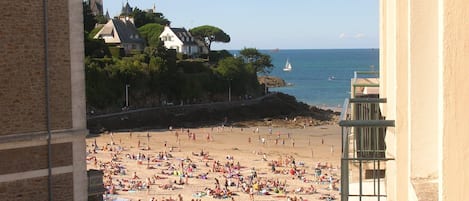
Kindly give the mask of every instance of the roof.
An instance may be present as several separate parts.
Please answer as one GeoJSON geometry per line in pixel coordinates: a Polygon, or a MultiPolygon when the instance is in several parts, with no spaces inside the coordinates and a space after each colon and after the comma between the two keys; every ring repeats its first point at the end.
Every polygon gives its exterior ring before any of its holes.
{"type": "Polygon", "coordinates": [[[170,28],[175,35],[182,41],[184,45],[197,45],[197,44],[194,40],[194,39],[190,33],[184,28],[170,28]]]}
{"type": "Polygon", "coordinates": [[[128,2],[127,2],[125,6],[123,6],[121,11],[121,15],[127,15],[131,14],[133,10],[131,6],[130,6],[128,2]]]}
{"type": "Polygon", "coordinates": [[[356,78],[352,79],[352,87],[355,89],[351,92],[354,93],[352,92],[356,93],[352,95],[352,97],[364,95],[378,95],[379,93],[379,78],[356,78]]]}
{"type": "Polygon", "coordinates": [[[125,21],[117,19],[112,19],[115,28],[119,35],[119,37],[122,43],[143,43],[144,41],[141,37],[137,29],[133,23],[129,20],[125,20],[125,21]]]}
{"type": "Polygon", "coordinates": [[[106,20],[107,20],[111,19],[109,13],[107,9],[105,16],[104,16],[106,20]]]}
{"type": "Polygon", "coordinates": [[[143,43],[145,42],[143,38],[142,39],[137,29],[133,23],[129,20],[121,19],[123,20],[117,19],[111,19],[102,29],[99,33],[98,31],[99,36],[97,37],[112,37],[116,39],[117,40],[108,40],[105,42],[110,43],[143,43]]]}

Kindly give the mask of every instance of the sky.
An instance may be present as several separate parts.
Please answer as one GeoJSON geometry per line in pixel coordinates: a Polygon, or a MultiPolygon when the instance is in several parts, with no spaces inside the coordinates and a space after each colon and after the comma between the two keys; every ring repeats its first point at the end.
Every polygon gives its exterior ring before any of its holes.
{"type": "MultiPolygon", "coordinates": [[[[209,25],[218,27],[230,35],[231,39],[230,43],[212,43],[212,49],[223,49],[232,50],[245,48],[270,49],[339,49],[362,48],[379,48],[379,0],[373,0],[128,0],[129,6],[136,7],[142,10],[151,9],[155,4],[157,12],[163,13],[166,18],[171,21],[171,27],[191,29],[198,26],[209,25]]],[[[105,13],[107,9],[111,17],[120,14],[122,6],[127,0],[103,0],[105,13]]]]}

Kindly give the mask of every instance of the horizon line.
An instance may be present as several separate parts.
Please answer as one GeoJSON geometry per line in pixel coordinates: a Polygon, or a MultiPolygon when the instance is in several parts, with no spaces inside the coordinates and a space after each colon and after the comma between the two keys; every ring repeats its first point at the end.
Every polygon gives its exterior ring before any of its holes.
{"type": "MultiPolygon", "coordinates": [[[[378,50],[381,48],[256,48],[254,49],[261,50],[273,51],[290,50],[362,50],[367,49],[374,50],[378,50]]],[[[250,48],[251,47],[244,47],[244,48],[236,49],[215,49],[218,50],[225,50],[230,51],[237,50],[241,50],[245,48],[250,48]]]]}

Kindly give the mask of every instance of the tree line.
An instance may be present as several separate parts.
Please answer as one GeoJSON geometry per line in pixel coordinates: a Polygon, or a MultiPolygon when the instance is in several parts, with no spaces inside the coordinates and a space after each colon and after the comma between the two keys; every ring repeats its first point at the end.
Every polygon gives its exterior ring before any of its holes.
{"type": "MultiPolygon", "coordinates": [[[[165,26],[171,22],[161,13],[148,13],[137,8],[133,10],[134,22],[140,34],[146,41],[146,48],[141,52],[135,52],[131,55],[127,55],[123,57],[116,56],[111,53],[112,47],[107,46],[102,40],[92,38],[98,32],[100,27],[95,26],[98,22],[103,23],[102,16],[93,16],[88,4],[84,3],[85,57],[86,100],[89,110],[106,112],[120,110],[125,104],[126,85],[128,85],[129,99],[131,108],[149,107],[167,104],[180,104],[201,103],[227,100],[229,90],[233,100],[259,96],[264,92],[264,87],[260,85],[257,79],[257,73],[269,73],[273,67],[270,56],[262,54],[256,48],[246,48],[240,51],[240,56],[236,57],[226,50],[216,51],[210,51],[208,55],[202,55],[198,58],[187,59],[172,49],[166,49],[159,37],[165,26]]],[[[212,42],[229,42],[231,37],[218,27],[205,25],[188,30],[192,35],[204,42],[210,50],[212,42]]]]}

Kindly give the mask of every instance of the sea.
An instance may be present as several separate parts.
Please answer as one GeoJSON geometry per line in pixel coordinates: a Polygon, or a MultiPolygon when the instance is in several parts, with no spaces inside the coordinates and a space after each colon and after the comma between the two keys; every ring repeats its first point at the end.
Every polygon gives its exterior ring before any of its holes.
{"type": "MultiPolygon", "coordinates": [[[[270,75],[279,77],[285,80],[290,86],[275,88],[271,88],[270,91],[276,91],[281,92],[295,96],[297,100],[305,103],[323,108],[330,108],[337,109],[341,107],[345,99],[350,96],[350,83],[355,71],[379,71],[379,49],[289,49],[285,50],[281,49],[273,50],[259,50],[260,52],[271,56],[274,67],[270,75]],[[292,70],[288,72],[283,71],[287,58],[292,66],[292,70]]],[[[239,55],[239,51],[235,51],[231,53],[239,55]]]]}

